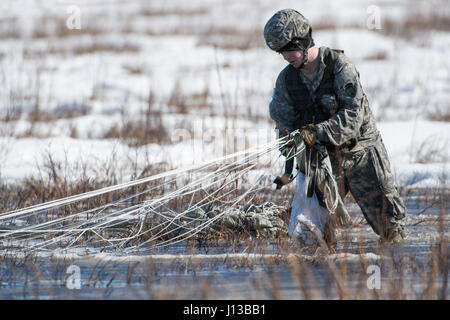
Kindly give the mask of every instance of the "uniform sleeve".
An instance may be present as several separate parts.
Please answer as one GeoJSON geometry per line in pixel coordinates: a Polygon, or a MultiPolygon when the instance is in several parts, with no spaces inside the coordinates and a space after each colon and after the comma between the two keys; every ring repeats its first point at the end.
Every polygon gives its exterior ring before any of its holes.
{"type": "Polygon", "coordinates": [[[359,130],[363,122],[364,112],[364,105],[363,101],[364,95],[359,79],[359,75],[354,65],[342,53],[336,61],[334,73],[335,73],[334,88],[339,105],[338,111],[329,119],[316,125],[316,134],[319,141],[325,143],[340,146],[351,139],[359,137],[359,130]]]}
{"type": "Polygon", "coordinates": [[[277,78],[276,85],[273,92],[272,99],[269,105],[269,110],[271,118],[276,122],[276,128],[281,132],[285,130],[291,131],[295,130],[295,124],[298,117],[297,111],[295,112],[292,100],[289,95],[284,81],[285,77],[285,70],[283,70],[277,78]]]}

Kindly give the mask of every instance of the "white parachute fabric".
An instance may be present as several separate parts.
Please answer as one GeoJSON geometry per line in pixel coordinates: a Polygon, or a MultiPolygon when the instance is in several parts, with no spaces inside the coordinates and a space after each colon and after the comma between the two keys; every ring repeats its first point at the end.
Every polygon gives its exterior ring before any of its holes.
{"type": "Polygon", "coordinates": [[[307,197],[305,175],[299,172],[296,179],[296,191],[293,198],[288,233],[292,239],[301,240],[306,245],[310,245],[317,242],[317,238],[323,239],[325,232],[325,225],[330,221],[331,217],[326,208],[319,205],[319,202],[315,193],[311,197],[307,197]]]}

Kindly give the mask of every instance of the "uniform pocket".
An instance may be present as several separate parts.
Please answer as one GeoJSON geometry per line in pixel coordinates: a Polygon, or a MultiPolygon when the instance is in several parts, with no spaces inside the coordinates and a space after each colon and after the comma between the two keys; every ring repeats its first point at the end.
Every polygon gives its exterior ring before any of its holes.
{"type": "Polygon", "coordinates": [[[395,187],[393,182],[393,178],[390,169],[390,165],[388,157],[383,145],[370,148],[370,157],[372,161],[376,175],[378,179],[378,185],[386,194],[390,194],[395,192],[395,187]]]}
{"type": "Polygon", "coordinates": [[[371,157],[373,157],[373,161],[375,169],[379,178],[380,185],[379,185],[386,199],[387,211],[397,220],[403,219],[406,214],[406,208],[402,200],[399,195],[390,170],[390,164],[386,150],[383,144],[381,144],[371,149],[371,157]]]}
{"type": "Polygon", "coordinates": [[[350,190],[366,218],[374,229],[376,233],[383,234],[389,229],[392,221],[401,219],[405,214],[405,209],[391,178],[387,159],[384,158],[384,154],[377,149],[378,146],[374,146],[365,149],[361,157],[355,160],[354,167],[350,169],[348,178],[350,190]]]}

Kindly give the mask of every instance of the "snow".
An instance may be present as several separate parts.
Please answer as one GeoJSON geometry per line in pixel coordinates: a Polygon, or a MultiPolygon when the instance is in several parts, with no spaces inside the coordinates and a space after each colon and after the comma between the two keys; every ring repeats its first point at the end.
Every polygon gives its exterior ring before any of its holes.
{"type": "MultiPolygon", "coordinates": [[[[30,38],[30,32],[39,27],[40,18],[52,15],[67,19],[68,1],[47,1],[7,0],[1,2],[0,22],[17,18],[10,26],[18,28],[24,38],[0,37],[0,114],[2,118],[16,107],[22,111],[20,119],[0,123],[0,176],[3,183],[15,182],[30,176],[42,174],[46,153],[51,152],[54,159],[71,167],[71,174],[76,177],[84,162],[94,171],[101,165],[113,165],[124,170],[122,178],[127,181],[131,176],[130,158],[134,158],[140,165],[162,163],[180,167],[222,156],[236,148],[221,148],[230,137],[238,140],[242,148],[244,135],[249,137],[250,147],[274,139],[273,124],[269,121],[268,106],[276,77],[285,64],[282,58],[265,47],[261,35],[264,23],[277,10],[289,7],[298,8],[298,1],[258,1],[151,1],[79,1],[82,26],[96,26],[107,31],[92,35],[81,34],[62,37],[30,38]],[[152,108],[163,111],[161,120],[173,143],[131,147],[119,140],[103,139],[105,132],[115,124],[121,125],[125,119],[139,119],[147,107],[147,99],[151,91],[155,100],[152,108]],[[208,89],[208,106],[183,115],[167,105],[178,83],[178,93],[183,99],[208,89]],[[261,40],[261,45],[247,50],[216,47],[200,41],[206,38],[216,41],[239,32],[261,40]],[[31,123],[27,116],[36,104],[36,97],[41,110],[51,114],[58,110],[88,106],[87,114],[45,122],[31,123]],[[76,55],[71,51],[95,45],[105,48],[76,55]],[[168,14],[141,15],[145,10],[159,10],[168,14]],[[70,137],[71,128],[77,128],[78,136],[70,137]],[[231,34],[214,34],[215,30],[224,30],[231,34]],[[119,50],[129,45],[137,50],[119,50]],[[225,121],[225,114],[237,116],[225,121]],[[185,138],[182,142],[175,139],[181,134],[185,138]],[[119,33],[128,27],[131,32],[119,33]]],[[[326,22],[337,25],[334,29],[312,31],[316,45],[343,49],[356,66],[390,158],[392,170],[399,186],[424,187],[448,185],[450,169],[448,165],[450,123],[445,121],[430,121],[430,115],[448,114],[450,97],[449,56],[450,33],[436,30],[427,31],[425,42],[419,39],[406,39],[367,28],[368,8],[373,1],[303,1],[300,10],[314,25],[326,22]]],[[[400,20],[411,12],[409,1],[377,1],[383,23],[387,18],[400,20]]]]}
{"type": "MultiPolygon", "coordinates": [[[[317,257],[308,255],[293,253],[284,254],[260,253],[224,253],[216,254],[212,253],[204,254],[171,254],[167,253],[161,254],[157,254],[121,255],[116,252],[112,253],[99,252],[95,249],[86,249],[73,248],[69,249],[54,250],[51,252],[37,252],[33,254],[37,257],[72,261],[83,260],[121,263],[153,261],[154,262],[167,263],[179,261],[194,262],[238,260],[257,260],[280,259],[301,259],[307,261],[316,261],[317,257]]],[[[362,253],[360,254],[346,253],[329,254],[326,258],[331,261],[341,262],[342,261],[352,262],[371,261],[377,261],[383,259],[389,259],[389,257],[379,255],[372,253],[362,253]]],[[[4,251],[0,251],[2,255],[8,257],[22,258],[26,255],[21,252],[4,251]]]]}

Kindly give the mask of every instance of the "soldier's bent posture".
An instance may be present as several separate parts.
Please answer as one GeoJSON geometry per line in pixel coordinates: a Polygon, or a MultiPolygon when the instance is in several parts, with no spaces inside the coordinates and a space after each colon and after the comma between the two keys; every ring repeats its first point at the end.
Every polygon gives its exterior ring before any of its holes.
{"type": "Polygon", "coordinates": [[[265,41],[271,49],[281,54],[289,64],[282,70],[277,79],[270,107],[270,114],[279,132],[292,131],[301,128],[301,135],[306,145],[311,147],[318,143],[326,146],[342,199],[350,191],[361,209],[364,216],[375,232],[384,240],[398,242],[407,235],[404,222],[406,210],[397,190],[390,171],[390,164],[385,147],[378,131],[365,94],[359,80],[359,73],[342,51],[323,47],[317,48],[314,44],[308,20],[296,10],[286,9],[277,12],[266,24],[264,30],[265,41]]]}

